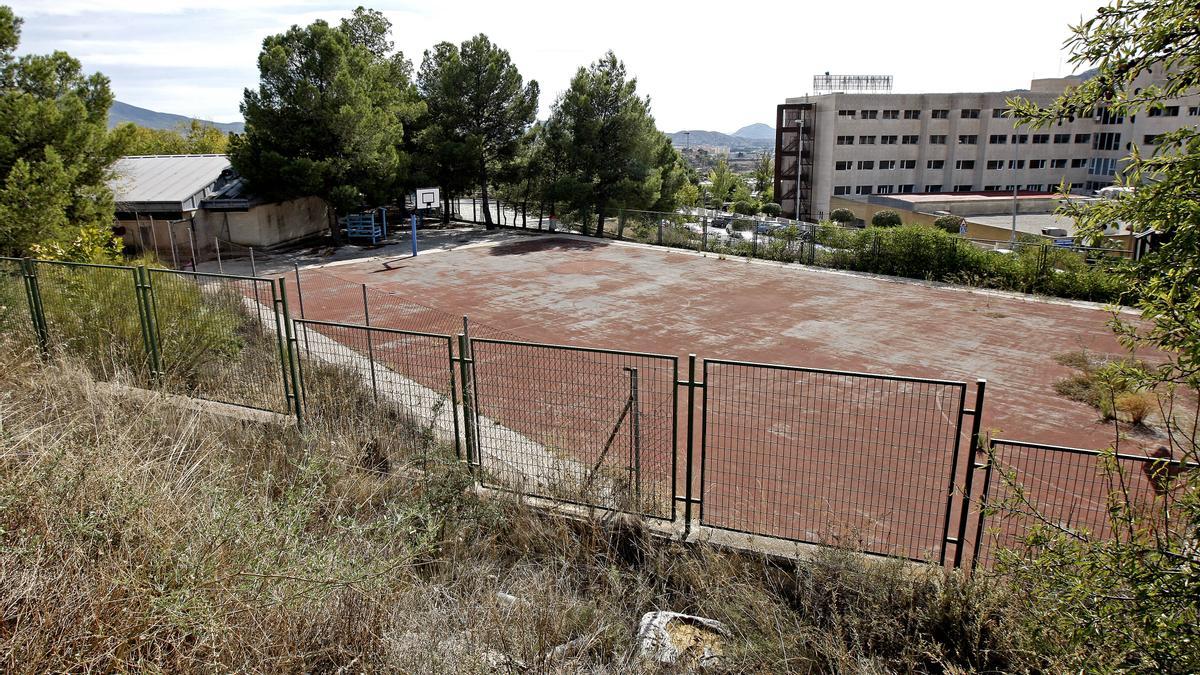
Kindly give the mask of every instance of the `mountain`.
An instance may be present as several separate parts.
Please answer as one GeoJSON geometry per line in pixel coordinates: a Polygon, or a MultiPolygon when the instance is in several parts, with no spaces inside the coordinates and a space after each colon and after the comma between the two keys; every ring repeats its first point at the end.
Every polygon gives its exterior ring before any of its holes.
{"type": "Polygon", "coordinates": [[[761,122],[742,127],[730,135],[737,137],[755,139],[773,140],[775,136],[775,128],[761,122]]]}
{"type": "MultiPolygon", "coordinates": [[[[182,124],[189,124],[193,118],[181,115],[154,111],[114,100],[109,112],[109,126],[114,127],[125,122],[131,122],[140,126],[157,129],[173,129],[182,124]]],[[[244,123],[240,122],[232,123],[220,123],[203,120],[199,120],[204,124],[212,126],[225,132],[233,132],[240,133],[244,131],[244,123]]]]}
{"type": "Polygon", "coordinates": [[[742,137],[713,131],[697,130],[686,130],[667,134],[674,146],[680,148],[691,146],[698,147],[706,146],[711,147],[736,148],[763,148],[770,147],[774,142],[774,133],[772,129],[770,138],[742,137]]]}

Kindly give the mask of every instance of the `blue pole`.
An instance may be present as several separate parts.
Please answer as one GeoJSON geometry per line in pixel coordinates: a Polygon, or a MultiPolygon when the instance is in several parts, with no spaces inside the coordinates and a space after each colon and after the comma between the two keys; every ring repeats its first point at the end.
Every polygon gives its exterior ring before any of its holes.
{"type": "Polygon", "coordinates": [[[386,207],[380,207],[382,214],[382,224],[383,236],[386,240],[387,236],[387,211],[386,207]]]}
{"type": "Polygon", "coordinates": [[[414,258],[418,253],[417,242],[417,217],[415,213],[410,216],[412,240],[412,254],[414,258]]]}

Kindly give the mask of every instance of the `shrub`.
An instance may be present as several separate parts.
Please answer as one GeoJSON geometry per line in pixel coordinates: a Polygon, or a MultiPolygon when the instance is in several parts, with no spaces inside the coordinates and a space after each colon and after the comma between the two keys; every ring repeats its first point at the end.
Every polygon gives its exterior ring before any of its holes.
{"type": "Polygon", "coordinates": [[[781,211],[781,206],[778,204],[770,202],[763,204],[761,209],[763,213],[769,216],[776,217],[780,215],[781,211]]]}
{"type": "Polygon", "coordinates": [[[902,223],[900,214],[893,210],[884,210],[876,213],[871,220],[872,225],[878,227],[899,227],[902,223]]]}
{"type": "Polygon", "coordinates": [[[753,202],[742,200],[738,200],[733,205],[733,211],[738,214],[743,215],[755,215],[758,211],[758,205],[753,202]]]}
{"type": "Polygon", "coordinates": [[[1126,392],[1116,396],[1115,405],[1117,412],[1123,414],[1129,422],[1135,425],[1141,425],[1149,415],[1154,408],[1155,401],[1151,395],[1144,392],[1126,392]]]}
{"type": "Polygon", "coordinates": [[[944,215],[934,219],[933,226],[951,234],[959,234],[961,224],[965,221],[961,216],[949,215],[944,215]]]}
{"type": "Polygon", "coordinates": [[[831,211],[829,215],[830,220],[837,223],[852,223],[856,220],[856,216],[849,209],[839,208],[831,211]]]}

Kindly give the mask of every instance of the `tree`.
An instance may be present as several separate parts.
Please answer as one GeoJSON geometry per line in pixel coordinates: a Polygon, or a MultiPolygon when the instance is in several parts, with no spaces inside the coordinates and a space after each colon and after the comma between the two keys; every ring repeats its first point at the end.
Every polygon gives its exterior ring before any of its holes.
{"type": "Polygon", "coordinates": [[[943,215],[936,218],[933,223],[934,227],[938,228],[951,234],[958,234],[960,231],[960,226],[964,221],[964,217],[953,215],[943,215]]]}
{"type": "Polygon", "coordinates": [[[732,206],[732,210],[739,215],[745,215],[752,216],[758,213],[758,206],[756,202],[745,200],[735,200],[732,206]]]}
{"type": "Polygon", "coordinates": [[[592,212],[597,218],[596,236],[603,236],[605,219],[612,206],[648,207],[670,203],[683,181],[683,163],[662,133],[657,131],[650,110],[649,100],[638,96],[636,79],[628,77],[623,63],[610,51],[588,67],[578,69],[568,89],[555,103],[548,125],[555,130],[553,152],[565,160],[565,169],[554,182],[552,193],[563,199],[586,220],[592,212]]]}
{"type": "MultiPolygon", "coordinates": [[[[1161,492],[1151,513],[1137,508],[1116,491],[1109,507],[1115,538],[1095,538],[1079,533],[1048,528],[1035,543],[1040,555],[1013,563],[1010,571],[1029,603],[1033,633],[1064,662],[1057,669],[1162,672],[1200,671],[1200,551],[1195,540],[1200,528],[1200,471],[1165,462],[1157,467],[1161,492]]],[[[1199,411],[1177,412],[1183,400],[1194,408],[1200,381],[1200,200],[1200,132],[1194,124],[1157,137],[1155,152],[1147,157],[1134,146],[1119,181],[1135,189],[1123,199],[1067,204],[1062,211],[1076,220],[1077,235],[1090,244],[1100,242],[1107,227],[1116,222],[1129,224],[1134,232],[1158,230],[1162,245],[1148,256],[1116,269],[1142,316],[1137,324],[1115,317],[1112,324],[1125,346],[1165,357],[1156,367],[1116,366],[1123,388],[1152,393],[1159,402],[1166,442],[1159,455],[1177,462],[1200,460],[1194,421],[1199,411]]],[[[1099,64],[1096,74],[1045,107],[1017,97],[1008,102],[1020,122],[1038,129],[1103,108],[1118,116],[1140,115],[1200,89],[1200,0],[1125,0],[1099,9],[1094,17],[1072,27],[1070,62],[1080,66],[1099,64]]],[[[1112,460],[1107,465],[1114,484],[1125,485],[1112,460]]],[[[1112,452],[1120,451],[1119,431],[1112,452]]]]}
{"type": "Polygon", "coordinates": [[[691,183],[686,183],[677,191],[676,196],[680,206],[691,208],[695,208],[700,198],[700,192],[698,187],[691,183]]]}
{"type": "Polygon", "coordinates": [[[831,221],[841,224],[852,223],[856,220],[856,216],[849,209],[841,208],[831,210],[829,217],[831,221]]]}
{"type": "Polygon", "coordinates": [[[762,212],[769,216],[775,217],[780,215],[781,211],[781,207],[778,203],[769,202],[762,205],[762,212]]]}
{"type": "Polygon", "coordinates": [[[127,134],[126,153],[132,155],[226,154],[229,146],[229,134],[197,120],[192,120],[187,124],[181,124],[173,129],[154,129],[130,123],[123,124],[122,132],[127,134]]]}
{"type": "Polygon", "coordinates": [[[106,115],[113,99],[107,78],[100,74],[84,75],[80,62],[61,51],[48,55],[14,56],[20,37],[21,20],[7,6],[0,6],[0,127],[5,130],[0,136],[0,252],[9,255],[39,254],[65,258],[72,251],[92,251],[107,256],[116,252],[111,231],[114,209],[113,196],[106,184],[114,162],[121,156],[128,132],[108,132],[106,115]],[[76,246],[84,241],[101,245],[76,246]]]}
{"type": "Polygon", "coordinates": [[[438,175],[448,181],[443,186],[447,193],[469,183],[467,177],[478,184],[484,201],[485,227],[494,228],[488,203],[489,178],[493,171],[503,171],[516,157],[526,132],[534,121],[538,104],[539,88],[535,80],[526,84],[507,51],[495,45],[482,33],[457,46],[442,42],[425,54],[418,77],[418,89],[428,105],[430,133],[428,147],[442,168],[438,175]]]}
{"type": "Polygon", "coordinates": [[[338,214],[391,201],[403,190],[408,173],[408,155],[400,149],[406,123],[418,116],[422,108],[411,85],[411,65],[401,53],[383,54],[377,51],[391,45],[385,38],[390,26],[380,13],[360,8],[336,29],[320,19],[306,27],[293,26],[286,33],[266,37],[259,57],[260,83],[257,90],[246,89],[241,108],[246,121],[246,133],[233,138],[230,149],[231,162],[257,193],[276,200],[312,195],[325,199],[338,214]]]}
{"type": "Polygon", "coordinates": [[[755,194],[764,199],[767,199],[767,191],[773,187],[774,171],[774,156],[772,151],[766,150],[758,159],[751,174],[753,182],[753,187],[755,194]]]}
{"type": "Polygon", "coordinates": [[[708,179],[711,184],[710,193],[716,208],[722,209],[725,202],[734,186],[739,182],[739,178],[732,172],[726,160],[723,157],[709,173],[708,179]]]}
{"type": "Polygon", "coordinates": [[[873,215],[871,221],[872,225],[878,227],[896,227],[902,224],[902,220],[900,214],[893,210],[881,210],[873,215]]]}

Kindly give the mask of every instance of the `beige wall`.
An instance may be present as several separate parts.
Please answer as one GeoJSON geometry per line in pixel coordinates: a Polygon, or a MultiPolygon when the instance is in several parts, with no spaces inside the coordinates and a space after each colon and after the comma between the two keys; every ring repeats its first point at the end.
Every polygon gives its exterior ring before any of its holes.
{"type": "Polygon", "coordinates": [[[141,215],[138,220],[123,220],[116,223],[125,229],[123,237],[126,244],[139,250],[156,251],[161,260],[183,263],[189,261],[192,254],[189,230],[193,236],[197,260],[208,260],[215,257],[215,239],[219,237],[225,247],[227,242],[246,247],[265,249],[318,235],[328,230],[331,212],[324,201],[313,196],[280,202],[259,204],[244,212],[216,212],[203,209],[193,212],[185,220],[173,222],[141,215]],[[175,247],[172,254],[172,239],[175,247]]]}

